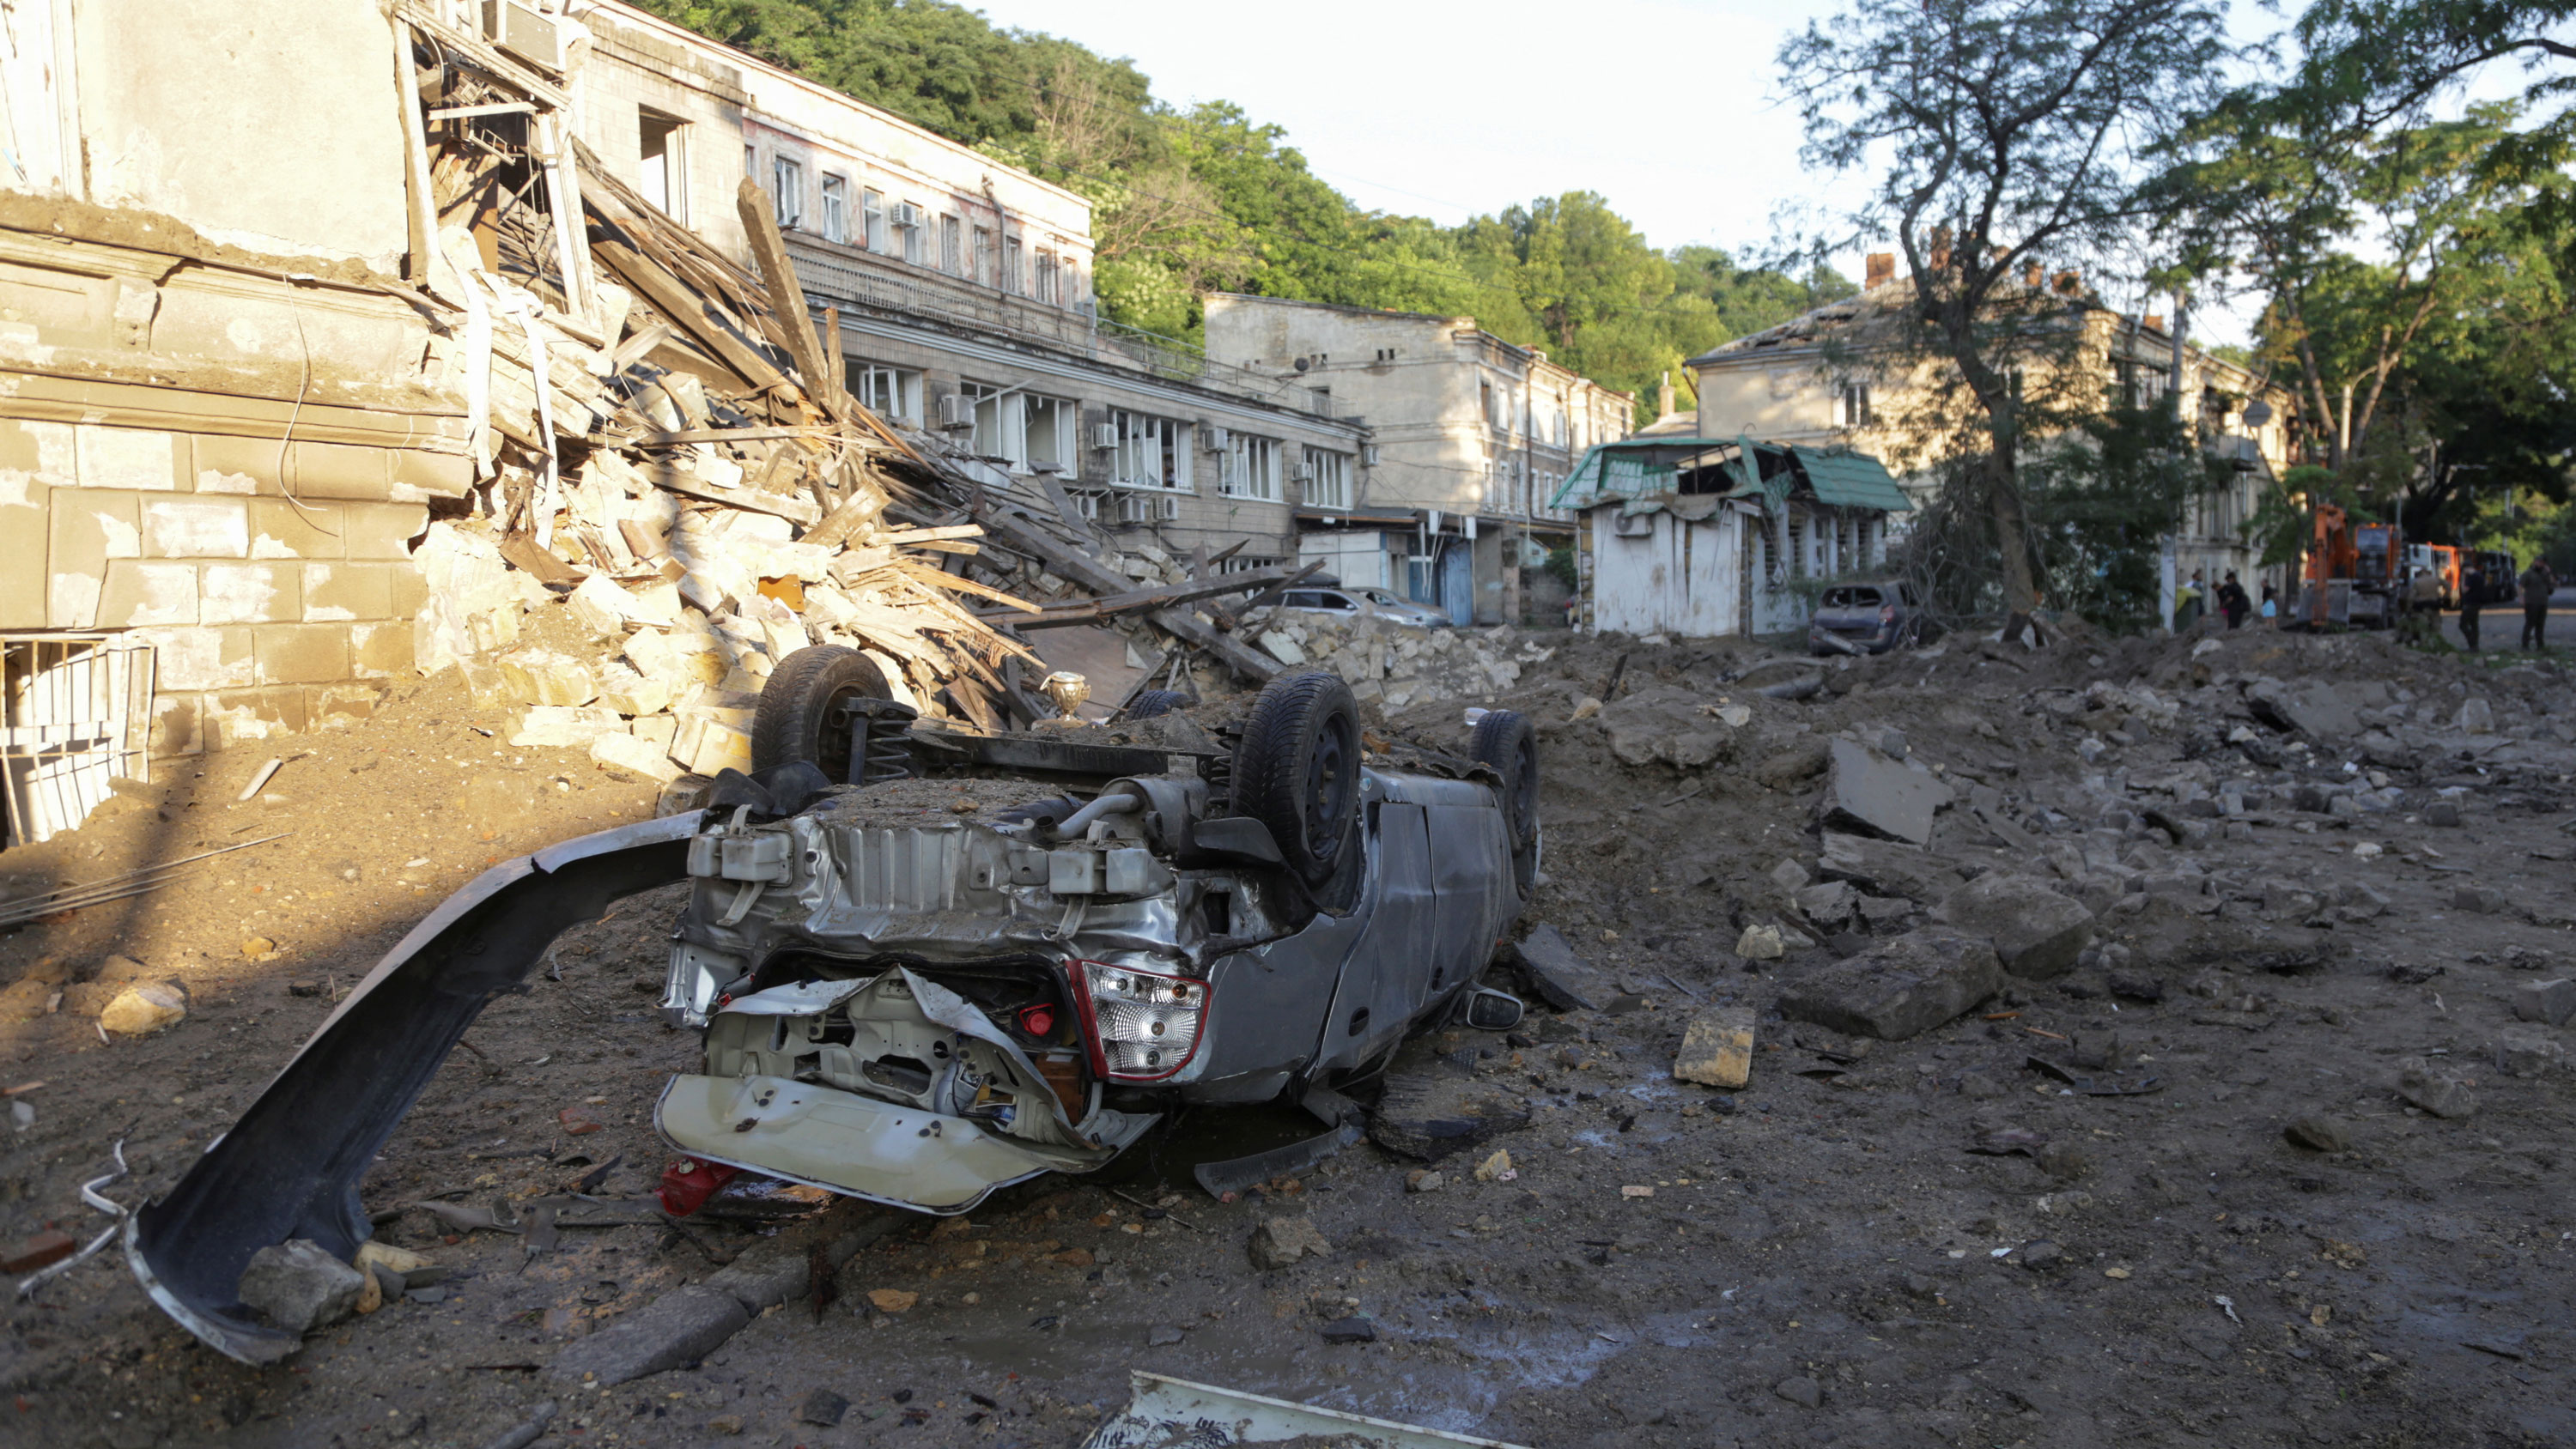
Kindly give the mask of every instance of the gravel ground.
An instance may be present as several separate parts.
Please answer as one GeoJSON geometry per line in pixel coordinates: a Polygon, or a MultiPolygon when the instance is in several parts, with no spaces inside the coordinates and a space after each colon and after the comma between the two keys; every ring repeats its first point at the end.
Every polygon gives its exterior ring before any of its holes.
{"type": "MultiPolygon", "coordinates": [[[[1543,721],[1549,875],[1526,919],[1558,925],[1614,987],[1597,1012],[1533,1012],[1515,1034],[1441,1033],[1411,1046],[1399,1074],[1454,1063],[1530,1103],[1529,1123],[1441,1162],[1438,1191],[1407,1190],[1421,1163],[1364,1143],[1307,1175],[1219,1204],[1189,1185],[1188,1168],[1309,1131],[1292,1113],[1197,1113],[1091,1179],[1041,1178],[944,1223],[740,1188],[688,1223],[570,1229],[545,1253],[501,1231],[462,1232],[416,1205],[645,1194],[669,1156],[647,1125],[659,1083],[694,1053],[652,1010],[677,892],[640,897],[561,941],[552,971],[484,1013],[364,1183],[381,1235],[446,1267],[442,1292],[324,1330],[287,1366],[253,1371],[212,1355],[148,1304],[113,1250],[6,1307],[0,1441],[36,1444],[478,1445],[554,1401],[544,1444],[1075,1445],[1123,1399],[1134,1368],[1532,1445],[2554,1443],[2576,1440],[2565,1192],[2571,1083],[2550,1029],[2514,1023],[2515,988],[2568,973],[2568,680],[2560,673],[2268,634],[2190,645],[2065,643],[2041,657],[1967,648],[1835,668],[1809,700],[1767,699],[1729,677],[1755,656],[1728,646],[1569,643],[1505,700],[1543,721]],[[2103,905],[2100,939],[2081,964],[1905,1042],[1858,1042],[1777,1018],[1774,1001],[1862,940],[1802,922],[1768,873],[1784,858],[1815,869],[1818,739],[1893,728],[1953,782],[1992,791],[1944,811],[1914,899],[1985,869],[2032,874],[2103,905]],[[555,1356],[687,1283],[865,1241],[695,1365],[600,1389],[547,1375],[555,1356]],[[1730,1094],[1674,1082],[1671,1056],[1692,1013],[1725,1002],[1760,1014],[1752,1084],[1730,1094]],[[2370,736],[2301,740],[2244,717],[2250,676],[2341,686],[2370,736]],[[2468,1081],[2472,1116],[2427,1116],[2395,1090],[2411,1058],[2468,1081]],[[1263,1271],[1246,1244],[1273,1218],[1306,1218],[1330,1251],[1263,1271]],[[2246,817],[2192,814],[2176,778],[2251,791],[2246,817]],[[1772,962],[1735,955],[1743,928],[1768,923],[1817,942],[1772,962]],[[1664,743],[1698,706],[1746,711],[1704,748],[1664,743]],[[2140,1095],[2077,1095],[2033,1056],[2141,1088],[2140,1095]],[[2367,809],[2296,809],[2301,785],[2366,789],[2367,809]],[[2453,729],[2469,696],[2490,700],[2498,734],[2453,729]],[[799,1420],[818,1389],[850,1401],[836,1426],[799,1420]],[[2320,1115],[2325,1151],[2284,1134],[2320,1115]]],[[[0,1076],[33,1111],[0,1156],[0,1232],[90,1234],[106,1221],[77,1196],[121,1139],[135,1175],[104,1190],[128,1204],[173,1182],[402,930],[488,862],[651,813],[653,794],[566,751],[514,750],[449,676],[410,687],[361,724],[180,767],[68,837],[0,858],[0,896],[291,829],[286,839],[204,862],[179,886],[0,936],[0,1050],[0,1076]],[[101,1040],[101,971],[184,981],[188,1019],[155,1036],[101,1040]],[[257,804],[232,803],[258,764],[300,751],[257,804]]],[[[1450,700],[1384,723],[1427,736],[1456,728],[1450,700]]]]}

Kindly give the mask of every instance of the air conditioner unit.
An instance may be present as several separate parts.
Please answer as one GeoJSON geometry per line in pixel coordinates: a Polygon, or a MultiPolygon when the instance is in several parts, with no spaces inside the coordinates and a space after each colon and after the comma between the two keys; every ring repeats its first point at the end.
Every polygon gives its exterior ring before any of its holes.
{"type": "Polygon", "coordinates": [[[1292,482],[1307,483],[1314,481],[1315,470],[1312,465],[1300,463],[1291,467],[1288,474],[1292,482]]]}
{"type": "Polygon", "coordinates": [[[545,70],[558,73],[563,70],[562,35],[557,20],[517,0],[484,0],[482,7],[482,27],[485,38],[507,54],[545,70]]]}
{"type": "Polygon", "coordinates": [[[1174,496],[1166,496],[1155,500],[1157,517],[1162,521],[1169,522],[1178,520],[1180,516],[1180,500],[1174,496]]]}
{"type": "Polygon", "coordinates": [[[963,394],[947,394],[939,397],[938,426],[942,431],[969,431],[975,426],[975,400],[963,394]]]}
{"type": "Polygon", "coordinates": [[[1223,427],[1207,426],[1201,429],[1205,451],[1223,454],[1229,450],[1231,439],[1229,430],[1223,427]]]}
{"type": "Polygon", "coordinates": [[[1114,450],[1118,445],[1119,439],[1117,430],[1114,424],[1102,423],[1093,425],[1092,434],[1092,447],[1096,450],[1114,450]]]}
{"type": "Polygon", "coordinates": [[[1612,532],[1614,537],[1631,538],[1651,537],[1654,532],[1654,515],[1650,513],[1628,514],[1615,515],[1612,521],[1612,532]]]}
{"type": "Polygon", "coordinates": [[[1095,493],[1086,492],[1070,493],[1069,498],[1079,516],[1087,521],[1097,521],[1100,515],[1101,496],[1095,493]]]}
{"type": "Polygon", "coordinates": [[[1133,524],[1150,521],[1154,517],[1156,500],[1150,497],[1128,492],[1117,499],[1117,522],[1133,524]]]}
{"type": "Polygon", "coordinates": [[[1379,462],[1380,451],[1377,445],[1364,445],[1361,450],[1360,459],[1363,466],[1376,466],[1379,462]]]}
{"type": "Polygon", "coordinates": [[[922,213],[916,204],[907,202],[897,204],[894,210],[894,224],[901,228],[917,228],[922,225],[922,213]]]}

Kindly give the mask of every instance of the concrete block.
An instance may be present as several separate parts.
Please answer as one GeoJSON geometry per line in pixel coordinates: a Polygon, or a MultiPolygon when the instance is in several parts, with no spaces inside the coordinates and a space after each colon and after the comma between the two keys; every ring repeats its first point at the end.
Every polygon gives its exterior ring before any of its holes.
{"type": "Polygon", "coordinates": [[[732,1294],[702,1285],[676,1289],[558,1352],[546,1372],[552,1377],[575,1382],[590,1381],[614,1385],[696,1362],[746,1326],[750,1317],[732,1294]]]}
{"type": "Polygon", "coordinates": [[[175,492],[188,458],[181,435],[166,431],[79,424],[76,435],[78,475],[84,487],[175,492]]]}
{"type": "Polygon", "coordinates": [[[698,715],[683,719],[676,731],[671,756],[690,772],[712,777],[723,769],[732,768],[748,773],[752,769],[749,733],[698,715]]]}
{"type": "Polygon", "coordinates": [[[729,662],[713,635],[686,631],[663,632],[647,630],[627,638],[622,656],[646,677],[668,680],[676,689],[693,684],[720,685],[729,671],[729,662]]]}
{"type": "Polygon", "coordinates": [[[298,441],[288,446],[284,476],[290,491],[301,497],[377,503],[390,497],[391,479],[389,455],[392,450],[375,447],[298,441]]]}
{"type": "Polygon", "coordinates": [[[2522,983],[2515,988],[2512,999],[2516,1017],[2521,1020],[2539,1022],[2552,1026],[2565,1025],[2576,1013],[2576,980],[2562,978],[2550,981],[2522,983]]]}
{"type": "Polygon", "coordinates": [[[1950,862],[1919,848],[1863,836],[1828,831],[1822,835],[1818,871],[1827,880],[1847,880],[1865,891],[1882,896],[1904,896],[1926,901],[1942,898],[1958,885],[1961,877],[1950,862]]]}
{"type": "Polygon", "coordinates": [[[185,494],[144,500],[140,509],[143,534],[143,552],[146,557],[168,559],[199,558],[243,559],[249,556],[248,510],[245,499],[185,494]]]}
{"type": "Polygon", "coordinates": [[[1701,1011],[1689,1022],[1672,1071],[1676,1080],[1724,1088],[1741,1088],[1748,1083],[1756,1028],[1755,1013],[1747,1007],[1720,1006],[1701,1011]]]}
{"type": "Polygon", "coordinates": [[[2441,1119],[2458,1119],[2473,1115],[2476,1104],[2473,1090],[2464,1080],[2449,1070],[2421,1058],[2401,1059],[2398,1094],[2412,1105],[2441,1119]]]}
{"type": "Polygon", "coordinates": [[[1793,902],[1807,919],[1827,928],[1838,926],[1852,915],[1857,906],[1859,891],[1846,881],[1830,881],[1804,887],[1794,891],[1793,902]]]}
{"type": "Polygon", "coordinates": [[[602,734],[590,741],[589,752],[594,762],[664,784],[680,777],[685,772],[669,758],[667,739],[659,741],[630,734],[602,734]]]}
{"type": "Polygon", "coordinates": [[[2533,1026],[2515,1026],[2502,1029],[2494,1046],[2494,1059],[2498,1070],[2509,1077],[2530,1078],[2552,1074],[2565,1064],[2565,1050],[2550,1031],[2533,1026]]]}
{"type": "Polygon", "coordinates": [[[635,718],[629,722],[628,728],[633,737],[647,742],[666,755],[674,741],[679,720],[670,714],[658,714],[635,718]]]}
{"type": "Polygon", "coordinates": [[[500,655],[496,662],[518,704],[570,706],[586,705],[599,696],[599,686],[594,668],[588,661],[552,650],[531,647],[500,655]]]}
{"type": "Polygon", "coordinates": [[[2000,872],[1990,872],[1952,892],[1932,912],[1933,919],[1971,935],[1991,939],[2002,967],[2011,976],[2041,980],[2066,973],[2093,938],[2095,915],[2082,904],[2033,879],[2000,872]]]}
{"type": "Polygon", "coordinates": [[[275,623],[256,626],[252,630],[259,683],[268,684],[320,684],[341,681],[350,677],[349,627],[342,623],[275,623]]]}
{"type": "Polygon", "coordinates": [[[674,681],[667,675],[647,676],[622,663],[612,661],[600,668],[600,703],[622,715],[635,716],[656,715],[671,707],[676,691],[674,681]]]}
{"type": "Polygon", "coordinates": [[[206,624],[299,622],[301,615],[301,573],[293,564],[245,563],[211,563],[204,565],[200,581],[200,622],[206,624]]]}
{"type": "Polygon", "coordinates": [[[117,628],[197,624],[199,620],[199,567],[192,563],[143,560],[115,560],[108,563],[97,611],[98,627],[117,628]]]}
{"type": "Polygon", "coordinates": [[[156,759],[202,753],[204,746],[201,731],[199,697],[191,693],[175,693],[165,688],[155,696],[147,746],[150,755],[156,759]]]}
{"type": "Polygon", "coordinates": [[[624,723],[615,710],[595,707],[533,706],[516,713],[508,743],[518,748],[588,748],[593,741],[605,733],[625,734],[624,723]]]}
{"type": "Polygon", "coordinates": [[[429,583],[425,574],[412,562],[393,564],[388,575],[389,617],[399,619],[413,619],[421,614],[428,600],[429,583]]]}
{"type": "Polygon", "coordinates": [[[51,524],[45,568],[49,577],[48,626],[60,628],[94,628],[108,561],[141,558],[140,497],[136,493],[57,488],[51,492],[51,524]]]}
{"type": "Polygon", "coordinates": [[[342,556],[342,537],[348,525],[343,507],[332,503],[299,503],[280,497],[262,497],[244,500],[250,528],[249,557],[256,559],[335,559],[342,556]]]}
{"type": "Polygon", "coordinates": [[[17,478],[51,487],[75,487],[79,483],[75,430],[71,424],[17,420],[0,420],[0,487],[5,487],[8,479],[17,478]]]}
{"type": "Polygon", "coordinates": [[[276,440],[209,434],[191,435],[188,471],[194,489],[197,493],[243,496],[280,494],[276,471],[281,451],[276,440]]]}
{"type": "Polygon", "coordinates": [[[409,541],[423,533],[428,521],[425,507],[418,504],[373,503],[348,505],[345,510],[347,525],[342,535],[344,557],[352,560],[369,559],[403,561],[410,559],[409,541]]]}
{"type": "Polygon", "coordinates": [[[308,622],[391,619],[397,617],[393,596],[395,578],[400,574],[418,575],[406,564],[363,562],[309,562],[302,565],[302,618],[308,622]]]}
{"type": "Polygon", "coordinates": [[[310,1240],[298,1239],[266,1247],[253,1254],[236,1289],[243,1302],[276,1328],[300,1335],[354,1315],[366,1277],[310,1240]]]}
{"type": "Polygon", "coordinates": [[[462,497],[470,487],[473,479],[471,462],[461,453],[434,453],[413,449],[394,449],[388,455],[390,495],[394,501],[415,501],[405,497],[406,492],[449,498],[462,497]]]}
{"type": "Polygon", "coordinates": [[[1935,812],[1953,799],[1955,792],[1939,778],[1862,744],[1838,739],[1831,742],[1828,781],[1821,806],[1822,818],[1828,828],[1860,831],[1922,845],[1929,842],[1935,812]]]}
{"type": "Polygon", "coordinates": [[[2005,977],[1990,941],[1944,927],[1924,927],[1814,972],[1794,984],[1778,1005],[1785,1016],[1843,1032],[1889,1040],[1904,1040],[1950,1021],[2000,989],[2005,977]]]}
{"type": "Polygon", "coordinates": [[[372,717],[385,696],[382,687],[370,683],[345,681],[315,689],[312,694],[311,716],[316,727],[349,724],[372,717]]]}
{"type": "MultiPolygon", "coordinates": [[[[29,470],[8,465],[8,448],[0,445],[0,629],[38,629],[47,625],[48,532],[47,519],[53,488],[29,470]]],[[[17,425],[0,421],[0,429],[13,428],[17,425]]]]}
{"type": "Polygon", "coordinates": [[[593,573],[566,598],[566,606],[578,623],[595,635],[614,640],[624,640],[627,620],[635,616],[635,609],[626,591],[604,574],[593,573]]]}
{"type": "Polygon", "coordinates": [[[313,723],[311,692],[300,686],[266,686],[217,692],[206,696],[206,727],[209,749],[306,731],[313,723]]]}
{"type": "Polygon", "coordinates": [[[396,677],[411,672],[416,665],[414,627],[409,621],[397,619],[384,621],[360,621],[350,625],[350,678],[375,679],[396,677]]]}
{"type": "Polygon", "coordinates": [[[239,626],[177,627],[142,630],[140,636],[155,648],[156,684],[161,691],[195,691],[239,688],[257,684],[252,628],[239,626]]]}

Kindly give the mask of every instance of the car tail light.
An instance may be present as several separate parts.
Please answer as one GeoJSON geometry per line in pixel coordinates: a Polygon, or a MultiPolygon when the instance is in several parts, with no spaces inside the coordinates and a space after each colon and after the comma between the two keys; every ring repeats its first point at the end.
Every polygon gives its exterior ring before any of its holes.
{"type": "Polygon", "coordinates": [[[1894,623],[1896,618],[1896,608],[1892,605],[1882,605],[1879,614],[1879,620],[1882,625],[1894,623]]]}
{"type": "Polygon", "coordinates": [[[1098,962],[1074,961],[1075,998],[1096,1070],[1109,1080],[1134,1082],[1162,1080],[1178,1072],[1194,1057],[1205,1021],[1208,996],[1205,982],[1098,962]]]}

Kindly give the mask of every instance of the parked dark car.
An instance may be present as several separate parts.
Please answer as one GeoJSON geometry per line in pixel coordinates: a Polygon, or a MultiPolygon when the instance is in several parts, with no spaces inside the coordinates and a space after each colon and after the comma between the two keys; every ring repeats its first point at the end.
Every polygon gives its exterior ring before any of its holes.
{"type": "Polygon", "coordinates": [[[1812,654],[1877,653],[1929,643],[1939,635],[1939,628],[1927,617],[1910,584],[1902,579],[1833,585],[1824,591],[1809,625],[1809,646],[1812,654]]]}
{"type": "Polygon", "coordinates": [[[2486,580],[2486,588],[2481,602],[2485,604],[2513,603],[2519,598],[2520,588],[2518,573],[2513,555],[2503,551],[2479,551],[2476,556],[2486,580]]]}
{"type": "Polygon", "coordinates": [[[1044,733],[985,734],[910,718],[862,654],[824,646],[783,659],[759,702],[753,775],[724,774],[705,809],[574,840],[491,869],[446,901],[379,964],[248,1110],[128,1232],[129,1263],[155,1301],[204,1341],[239,1360],[269,1362],[296,1345],[239,1302],[238,1276],[260,1248],[305,1238],[347,1261],[370,1232],[359,1177],[486,1003],[519,987],[562,929],[597,917],[614,899],[682,880],[694,889],[672,940],[663,1005],[669,1023],[703,1033],[700,1069],[670,1079],[653,1110],[656,1127],[702,1182],[745,1170],[939,1215],[969,1211],[998,1187],[1043,1173],[1094,1171],[1181,1109],[1284,1101],[1307,1108],[1327,1130],[1306,1142],[1197,1170],[1219,1192],[1299,1168],[1356,1138],[1355,1107],[1334,1089],[1378,1071],[1407,1036],[1457,1016],[1495,1030],[1519,1021],[1519,1001],[1479,984],[1496,942],[1522,909],[1539,867],[1538,762],[1532,723],[1507,710],[1481,716],[1466,759],[1418,748],[1365,762],[1351,691],[1332,673],[1288,674],[1265,687],[1228,748],[1151,750],[1044,733]]]}

